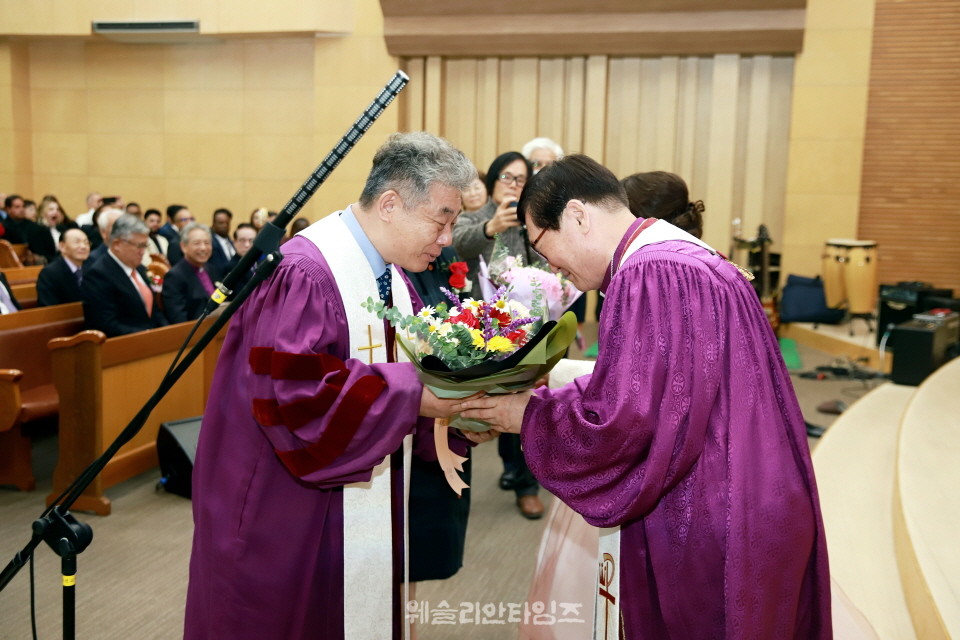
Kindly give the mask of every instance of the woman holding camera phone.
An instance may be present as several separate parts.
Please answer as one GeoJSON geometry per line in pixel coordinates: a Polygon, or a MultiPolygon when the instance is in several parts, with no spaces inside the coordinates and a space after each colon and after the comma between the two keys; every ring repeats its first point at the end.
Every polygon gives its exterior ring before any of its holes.
{"type": "MultiPolygon", "coordinates": [[[[529,241],[517,218],[516,205],[524,186],[533,172],[528,160],[519,152],[509,151],[499,156],[491,163],[484,182],[491,200],[475,213],[460,216],[453,230],[453,245],[457,254],[468,263],[468,278],[477,275],[480,255],[489,264],[495,239],[498,233],[511,254],[522,257],[525,264],[530,264],[535,256],[529,246],[529,241]]],[[[518,507],[524,518],[537,519],[543,516],[544,508],[537,494],[540,487],[527,467],[520,448],[519,437],[514,434],[504,434],[499,437],[498,450],[504,464],[504,471],[499,480],[499,487],[505,491],[514,490],[518,507]]]]}

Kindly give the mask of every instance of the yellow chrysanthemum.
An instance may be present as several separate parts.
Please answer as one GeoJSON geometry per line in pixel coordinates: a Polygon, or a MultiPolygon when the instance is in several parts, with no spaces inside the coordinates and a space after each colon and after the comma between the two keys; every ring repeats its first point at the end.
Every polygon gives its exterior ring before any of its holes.
{"type": "Polygon", "coordinates": [[[473,339],[472,345],[475,347],[480,348],[484,347],[486,344],[481,331],[478,329],[471,329],[470,333],[473,339]]]}
{"type": "Polygon", "coordinates": [[[505,300],[501,298],[495,302],[495,307],[502,310],[503,309],[507,308],[508,304],[509,303],[505,300]]]}
{"type": "Polygon", "coordinates": [[[514,344],[508,338],[501,336],[496,336],[487,341],[487,350],[493,352],[508,352],[514,350],[514,344]]]}

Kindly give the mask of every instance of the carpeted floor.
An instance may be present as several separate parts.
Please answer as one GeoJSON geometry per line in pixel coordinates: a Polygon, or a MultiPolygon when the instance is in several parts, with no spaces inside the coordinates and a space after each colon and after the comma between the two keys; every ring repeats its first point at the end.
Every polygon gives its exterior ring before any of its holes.
{"type": "MultiPolygon", "coordinates": [[[[181,635],[192,525],[189,500],[154,490],[158,473],[146,473],[107,491],[114,509],[108,518],[76,513],[79,520],[89,523],[94,531],[93,544],[79,557],[77,577],[77,637],[103,640],[172,639],[181,635]]],[[[432,607],[444,601],[459,611],[463,603],[496,604],[523,603],[531,577],[544,520],[528,521],[518,515],[512,495],[496,487],[501,468],[495,445],[487,444],[474,450],[473,495],[464,569],[449,580],[419,584],[415,599],[432,607]]],[[[29,494],[0,488],[0,567],[4,567],[29,540],[31,522],[42,511],[56,457],[55,436],[47,433],[35,441],[35,468],[39,487],[29,494]]],[[[817,412],[818,404],[838,399],[850,405],[877,382],[851,379],[809,379],[792,376],[806,421],[827,428],[837,416],[817,412]]],[[[37,618],[39,638],[61,637],[60,559],[44,545],[36,553],[37,618]]],[[[0,640],[18,640],[31,638],[29,572],[26,566],[0,595],[0,640]]],[[[469,640],[515,638],[516,625],[488,626],[470,623],[453,627],[421,626],[418,640],[462,639],[469,640]]],[[[835,363],[831,356],[799,345],[797,351],[804,371],[835,363]]],[[[587,346],[593,338],[588,329],[587,346]]]]}

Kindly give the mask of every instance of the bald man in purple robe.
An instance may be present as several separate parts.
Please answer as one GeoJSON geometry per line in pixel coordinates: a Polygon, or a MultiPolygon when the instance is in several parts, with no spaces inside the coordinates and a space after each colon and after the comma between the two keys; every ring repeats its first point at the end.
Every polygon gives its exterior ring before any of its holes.
{"type": "Polygon", "coordinates": [[[534,248],[581,290],[598,289],[606,295],[599,330],[599,353],[594,372],[559,388],[469,400],[456,407],[504,432],[520,433],[528,466],[543,485],[600,530],[601,552],[605,537],[612,534],[617,548],[599,558],[596,638],[703,639],[723,638],[824,639],[832,637],[829,577],[825,536],[803,420],[777,342],[755,292],[742,271],[699,240],[659,219],[635,219],[614,174],[586,156],[569,156],[542,170],[529,181],[518,206],[534,248]]]}
{"type": "Polygon", "coordinates": [[[454,401],[440,400],[421,385],[410,362],[395,362],[391,330],[360,304],[369,297],[383,299],[410,313],[419,301],[399,268],[422,272],[452,240],[452,227],[461,209],[460,191],[477,176],[469,160],[445,141],[425,133],[393,135],[377,152],[360,201],[319,221],[283,245],[284,258],[273,275],[254,292],[232,320],[219,360],[202,424],[193,476],[194,537],[185,620],[186,639],[383,640],[401,637],[403,566],[404,440],[415,432],[423,437],[413,443],[414,455],[436,459],[432,444],[432,422],[417,417],[449,417],[454,401]]]}

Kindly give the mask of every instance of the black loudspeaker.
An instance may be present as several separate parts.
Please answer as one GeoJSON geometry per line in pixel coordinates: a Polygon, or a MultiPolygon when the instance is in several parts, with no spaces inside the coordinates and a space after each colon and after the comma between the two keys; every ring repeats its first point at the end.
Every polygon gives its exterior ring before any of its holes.
{"type": "MultiPolygon", "coordinates": [[[[895,285],[881,284],[879,288],[877,345],[879,345],[885,332],[892,327],[912,319],[913,315],[930,308],[926,303],[927,297],[936,296],[948,298],[952,297],[952,289],[935,288],[930,284],[919,282],[900,282],[895,285]]],[[[889,349],[894,348],[896,337],[892,332],[885,347],[889,349]]]]}
{"type": "Polygon", "coordinates": [[[191,499],[192,485],[192,474],[201,424],[202,416],[198,417],[163,423],[161,424],[156,443],[161,475],[160,486],[167,491],[191,499]]]}
{"type": "Polygon", "coordinates": [[[891,334],[897,341],[897,348],[894,354],[891,380],[896,384],[916,386],[920,384],[932,373],[949,359],[949,349],[960,338],[960,317],[956,312],[947,315],[925,319],[923,314],[918,315],[916,319],[896,325],[891,334]]]}

